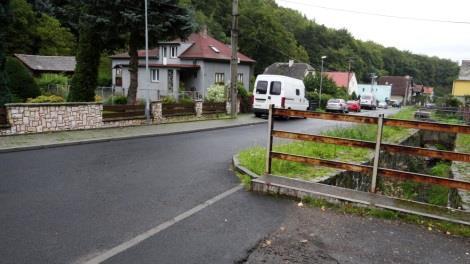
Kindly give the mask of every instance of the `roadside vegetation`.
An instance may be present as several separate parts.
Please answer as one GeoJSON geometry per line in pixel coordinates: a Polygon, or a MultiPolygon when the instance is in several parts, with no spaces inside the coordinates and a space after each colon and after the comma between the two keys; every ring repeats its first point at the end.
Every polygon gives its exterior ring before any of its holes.
{"type": "MultiPolygon", "coordinates": [[[[368,149],[357,148],[312,142],[298,141],[292,141],[272,146],[274,151],[283,152],[299,155],[346,162],[361,163],[369,161],[372,156],[372,151],[368,149]]],[[[272,174],[279,175],[306,180],[311,180],[338,172],[338,170],[330,168],[321,167],[286,161],[276,160],[274,159],[272,163],[272,174]]],[[[377,129],[375,125],[356,125],[350,127],[342,128],[338,128],[324,132],[323,135],[361,140],[375,141],[377,129]]],[[[265,169],[265,165],[266,151],[265,147],[255,146],[239,153],[239,160],[241,165],[260,175],[264,173],[265,169]]],[[[402,128],[385,126],[383,132],[383,140],[389,142],[397,142],[405,138],[409,135],[411,130],[402,128]]],[[[415,108],[405,108],[396,114],[389,117],[400,119],[413,119],[415,108]]]]}
{"type": "Polygon", "coordinates": [[[319,208],[322,210],[332,210],[339,213],[350,214],[365,217],[371,217],[389,220],[399,220],[408,223],[422,226],[430,231],[434,230],[449,235],[455,235],[465,237],[470,237],[470,227],[465,225],[457,224],[445,221],[437,220],[415,215],[407,214],[389,210],[376,208],[361,207],[348,203],[335,204],[322,199],[315,199],[307,196],[302,202],[311,207],[319,208]]]}

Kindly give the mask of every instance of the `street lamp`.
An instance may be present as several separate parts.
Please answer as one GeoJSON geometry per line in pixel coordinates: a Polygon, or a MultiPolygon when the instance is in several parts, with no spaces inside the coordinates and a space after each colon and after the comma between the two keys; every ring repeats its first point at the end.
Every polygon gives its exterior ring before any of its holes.
{"type": "Polygon", "coordinates": [[[326,57],[328,56],[322,56],[321,59],[321,69],[320,84],[319,101],[319,106],[321,109],[321,101],[322,89],[323,75],[323,71],[324,59],[328,58],[326,57]]]}
{"type": "MultiPolygon", "coordinates": [[[[145,4],[144,2],[145,8],[145,63],[146,75],[148,79],[149,80],[150,80],[149,59],[149,51],[148,30],[148,4],[147,0],[145,0],[145,4]]],[[[149,91],[150,87],[148,85],[146,91],[146,96],[145,113],[147,124],[150,124],[150,104],[149,91]]]]}

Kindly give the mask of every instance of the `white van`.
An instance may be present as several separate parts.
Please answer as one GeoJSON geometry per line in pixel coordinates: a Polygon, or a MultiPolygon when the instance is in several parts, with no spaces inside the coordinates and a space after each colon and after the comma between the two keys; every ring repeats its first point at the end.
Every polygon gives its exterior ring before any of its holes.
{"type": "Polygon", "coordinates": [[[374,95],[372,94],[363,94],[362,96],[361,94],[360,102],[361,108],[367,109],[374,110],[377,108],[377,101],[374,95]]]}
{"type": "Polygon", "coordinates": [[[276,108],[280,108],[307,111],[309,106],[309,102],[305,97],[305,87],[303,81],[298,79],[279,75],[258,75],[255,82],[255,86],[253,92],[253,112],[258,117],[263,114],[267,114],[269,110],[269,105],[274,104],[276,108]]]}

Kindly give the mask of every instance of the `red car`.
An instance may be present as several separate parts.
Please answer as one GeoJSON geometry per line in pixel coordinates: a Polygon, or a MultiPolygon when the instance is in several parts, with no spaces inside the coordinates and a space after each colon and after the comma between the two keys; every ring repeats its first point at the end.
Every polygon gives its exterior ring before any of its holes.
{"type": "Polygon", "coordinates": [[[354,112],[361,112],[361,107],[359,101],[354,101],[350,100],[352,101],[347,101],[347,106],[349,111],[354,112]]]}

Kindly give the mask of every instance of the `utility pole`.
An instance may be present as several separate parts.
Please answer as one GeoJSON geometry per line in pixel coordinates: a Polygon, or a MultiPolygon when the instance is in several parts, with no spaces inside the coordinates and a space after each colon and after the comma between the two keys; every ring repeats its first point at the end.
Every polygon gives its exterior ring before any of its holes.
{"type": "Polygon", "coordinates": [[[328,58],[326,57],[328,56],[322,56],[321,59],[321,67],[320,84],[319,99],[319,103],[318,108],[321,108],[321,99],[322,91],[323,75],[323,71],[324,59],[328,58]]]}
{"type": "MultiPolygon", "coordinates": [[[[149,61],[148,46],[148,4],[147,0],[143,0],[145,1],[145,55],[146,73],[147,79],[148,77],[150,81],[149,61]]],[[[147,87],[146,96],[145,114],[146,118],[147,124],[150,124],[150,108],[149,91],[150,87],[147,87]]]]}
{"type": "Polygon", "coordinates": [[[351,68],[352,58],[349,58],[348,61],[348,81],[347,85],[348,93],[349,93],[350,86],[351,68]]]}
{"type": "Polygon", "coordinates": [[[231,103],[231,117],[236,119],[237,115],[237,94],[238,72],[238,32],[239,34],[238,25],[238,19],[239,15],[238,6],[238,0],[232,0],[232,19],[231,42],[232,53],[231,60],[231,76],[230,89],[231,99],[230,97],[231,103]]]}

